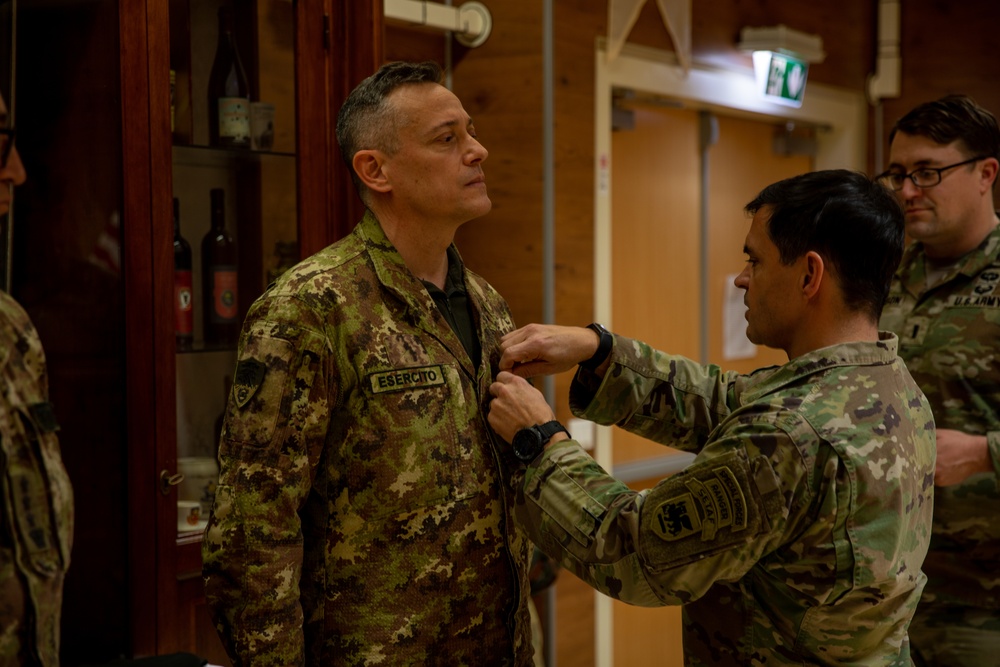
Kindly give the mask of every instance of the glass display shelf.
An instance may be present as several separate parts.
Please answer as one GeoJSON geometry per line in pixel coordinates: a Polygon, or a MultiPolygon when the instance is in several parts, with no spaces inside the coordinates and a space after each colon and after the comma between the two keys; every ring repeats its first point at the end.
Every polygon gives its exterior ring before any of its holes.
{"type": "Polygon", "coordinates": [[[227,167],[235,163],[246,162],[259,162],[277,159],[294,161],[296,153],[254,150],[247,148],[229,148],[199,145],[174,144],[172,150],[173,161],[175,165],[183,165],[207,167],[214,166],[227,167]]]}

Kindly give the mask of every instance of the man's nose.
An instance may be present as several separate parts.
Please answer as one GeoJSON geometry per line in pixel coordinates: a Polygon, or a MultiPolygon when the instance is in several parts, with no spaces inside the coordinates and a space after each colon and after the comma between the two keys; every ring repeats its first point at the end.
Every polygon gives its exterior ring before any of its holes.
{"type": "Polygon", "coordinates": [[[482,162],[486,160],[489,154],[486,148],[474,137],[470,137],[471,142],[468,153],[470,163],[482,162]]]}
{"type": "Polygon", "coordinates": [[[902,187],[897,192],[898,195],[905,200],[914,198],[922,194],[922,188],[918,187],[911,178],[907,177],[903,179],[902,187]]]}

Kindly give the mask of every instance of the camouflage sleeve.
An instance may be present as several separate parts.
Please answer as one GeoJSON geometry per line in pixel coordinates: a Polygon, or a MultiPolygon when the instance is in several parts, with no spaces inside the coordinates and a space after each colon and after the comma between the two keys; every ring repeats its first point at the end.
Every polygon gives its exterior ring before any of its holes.
{"type": "Polygon", "coordinates": [[[605,425],[615,424],[626,430],[658,443],[689,451],[698,451],[719,421],[730,413],[737,402],[737,394],[741,378],[737,373],[724,372],[717,366],[699,364],[683,357],[665,354],[639,341],[616,336],[610,365],[602,380],[585,369],[578,370],[570,389],[570,404],[574,415],[605,425]]]}
{"type": "Polygon", "coordinates": [[[310,491],[315,470],[325,439],[333,393],[324,365],[327,359],[327,344],[311,312],[292,299],[272,300],[257,304],[247,317],[220,447],[220,478],[213,512],[202,547],[207,596],[219,632],[235,665],[300,665],[304,663],[303,621],[299,585],[303,562],[303,533],[299,514],[310,491]]]}
{"type": "MultiPolygon", "coordinates": [[[[788,511],[779,480],[768,458],[762,455],[749,456],[736,437],[711,444],[684,472],[663,480],[651,490],[635,492],[608,474],[572,440],[555,444],[527,470],[517,516],[532,540],[596,590],[632,605],[649,606],[684,604],[701,597],[716,581],[740,579],[760,558],[780,544],[788,526],[788,511]]],[[[774,430],[766,437],[787,438],[780,430],[774,430]]]]}
{"type": "Polygon", "coordinates": [[[987,446],[989,454],[997,480],[998,487],[1000,487],[1000,431],[991,431],[986,433],[987,442],[987,446]]]}

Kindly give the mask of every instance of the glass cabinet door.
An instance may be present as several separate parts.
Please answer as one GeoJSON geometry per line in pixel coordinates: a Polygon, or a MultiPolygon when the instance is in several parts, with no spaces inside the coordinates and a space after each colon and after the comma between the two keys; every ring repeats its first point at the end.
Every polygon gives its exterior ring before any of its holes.
{"type": "MultiPolygon", "coordinates": [[[[172,138],[172,190],[175,214],[174,322],[176,351],[176,459],[178,575],[180,609],[194,616],[191,627],[210,628],[200,580],[200,544],[213,501],[218,472],[217,451],[223,412],[232,382],[238,333],[250,305],[281,272],[299,260],[298,244],[295,67],[295,4],[287,0],[170,0],[170,59],[172,138]]],[[[221,661],[217,639],[208,634],[191,638],[203,657],[221,661]]]]}
{"type": "Polygon", "coordinates": [[[294,5],[286,0],[194,0],[171,3],[171,65],[173,120],[173,192],[179,235],[175,235],[175,329],[177,333],[177,471],[186,478],[178,484],[178,535],[180,540],[198,540],[208,518],[215,485],[217,446],[222,413],[232,380],[237,332],[250,305],[281,271],[298,260],[296,199],[295,120],[293,33],[294,5]],[[229,79],[220,91],[214,84],[222,77],[229,79]]]}

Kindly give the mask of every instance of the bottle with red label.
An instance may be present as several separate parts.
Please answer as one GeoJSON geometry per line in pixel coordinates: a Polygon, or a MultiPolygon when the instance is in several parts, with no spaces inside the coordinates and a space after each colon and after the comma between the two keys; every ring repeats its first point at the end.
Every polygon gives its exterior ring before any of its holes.
{"type": "Polygon", "coordinates": [[[181,235],[179,215],[179,199],[173,198],[174,250],[175,265],[174,276],[174,298],[175,330],[176,345],[178,350],[186,350],[192,348],[194,329],[193,293],[192,268],[192,253],[190,245],[181,235]]]}
{"type": "Polygon", "coordinates": [[[211,206],[211,227],[202,242],[202,289],[204,336],[207,345],[235,345],[239,332],[237,287],[238,279],[238,258],[236,242],[225,228],[225,191],[219,188],[210,190],[211,206]]]}

